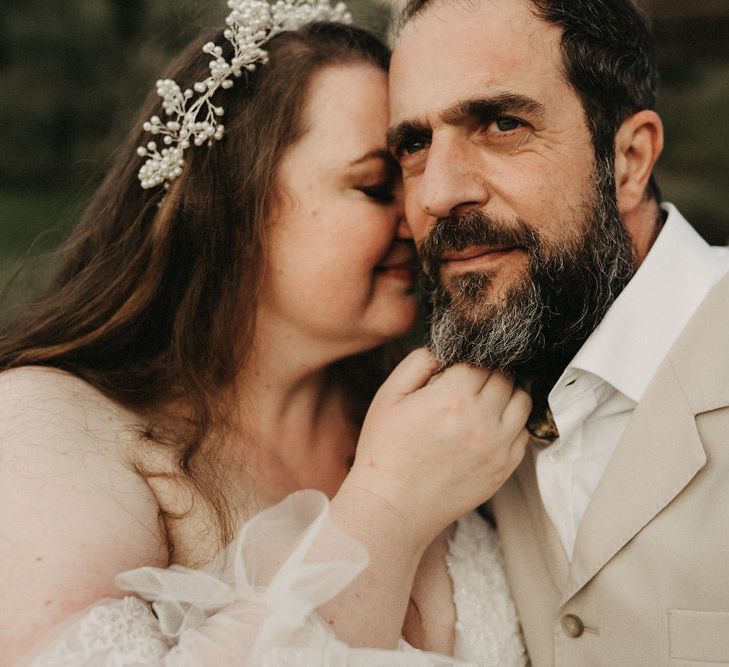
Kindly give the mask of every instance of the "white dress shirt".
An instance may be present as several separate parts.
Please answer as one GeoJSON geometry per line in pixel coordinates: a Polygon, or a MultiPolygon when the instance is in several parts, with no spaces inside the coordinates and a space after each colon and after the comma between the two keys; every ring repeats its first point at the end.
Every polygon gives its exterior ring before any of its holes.
{"type": "Polygon", "coordinates": [[[663,228],[637,272],[568,366],[547,398],[561,437],[546,448],[533,444],[538,484],[545,509],[556,529],[567,556],[571,560],[580,521],[636,406],[663,359],[699,305],[714,285],[729,269],[729,248],[709,246],[687,222],[674,206],[667,204],[662,207],[668,215],[663,228]]]}

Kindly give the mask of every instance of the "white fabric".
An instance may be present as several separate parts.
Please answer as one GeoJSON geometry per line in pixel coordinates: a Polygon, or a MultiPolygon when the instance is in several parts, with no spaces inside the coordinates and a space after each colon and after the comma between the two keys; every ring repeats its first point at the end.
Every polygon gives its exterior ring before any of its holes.
{"type": "Polygon", "coordinates": [[[699,305],[719,279],[729,270],[729,248],[709,246],[693,229],[673,205],[667,204],[663,208],[668,215],[663,229],[633,278],[616,300],[600,324],[573,359],[549,395],[549,404],[560,434],[560,438],[546,448],[533,446],[538,484],[545,509],[556,529],[567,557],[571,558],[580,521],[636,406],[663,359],[699,305]]]}
{"type": "Polygon", "coordinates": [[[451,542],[447,563],[453,586],[453,592],[457,618],[454,656],[480,665],[521,666],[528,663],[515,606],[506,579],[501,548],[496,532],[477,513],[470,513],[459,520],[456,532],[451,542]]]}
{"type": "Polygon", "coordinates": [[[235,541],[209,565],[198,571],[174,565],[166,569],[145,567],[118,575],[119,586],[135,594],[120,600],[105,600],[62,625],[24,664],[34,667],[107,667],[163,665],[173,667],[253,665],[263,667],[300,665],[374,667],[379,666],[488,665],[523,666],[526,660],[514,606],[508,592],[500,550],[493,530],[479,517],[472,516],[459,523],[448,560],[454,577],[459,628],[458,646],[468,646],[464,661],[419,651],[402,642],[399,650],[353,649],[338,640],[314,610],[343,590],[367,565],[367,555],[363,546],[346,535],[329,518],[327,497],[318,491],[300,491],[252,518],[242,528],[235,541]],[[461,601],[470,585],[481,599],[461,601]]]}

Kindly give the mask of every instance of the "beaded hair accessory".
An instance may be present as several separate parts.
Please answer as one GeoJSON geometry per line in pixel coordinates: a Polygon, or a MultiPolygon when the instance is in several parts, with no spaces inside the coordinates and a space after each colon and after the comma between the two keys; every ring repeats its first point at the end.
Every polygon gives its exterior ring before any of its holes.
{"type": "Polygon", "coordinates": [[[175,81],[169,79],[156,81],[157,94],[163,99],[163,107],[167,117],[164,121],[155,115],[143,127],[147,133],[161,136],[164,147],[159,147],[154,140],[137,149],[138,156],[147,158],[138,175],[142,188],[149,189],[162,184],[166,189],[172,181],[181,175],[184,164],[184,152],[193,142],[197,147],[221,139],[226,128],[219,120],[224,114],[224,108],[212,103],[212,97],[220,88],[229,90],[234,84],[234,78],[240,77],[244,71],[254,71],[258,63],[266,63],[269,55],[260,47],[275,35],[284,31],[298,29],[307,24],[318,21],[351,22],[351,16],[342,2],[332,6],[328,0],[277,0],[274,4],[263,0],[228,0],[227,6],[232,10],[226,19],[225,37],[233,46],[234,52],[230,62],[224,60],[222,48],[212,42],[206,43],[201,51],[214,57],[209,64],[210,76],[183,92],[175,81]]]}

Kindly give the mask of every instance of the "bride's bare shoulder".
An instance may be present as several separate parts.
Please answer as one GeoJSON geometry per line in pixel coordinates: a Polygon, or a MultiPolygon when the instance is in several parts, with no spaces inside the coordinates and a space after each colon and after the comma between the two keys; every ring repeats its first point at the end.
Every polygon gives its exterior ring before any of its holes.
{"type": "Polygon", "coordinates": [[[145,565],[167,565],[166,539],[159,521],[159,503],[141,474],[131,465],[129,457],[140,426],[138,418],[82,380],[70,374],[50,368],[28,367],[0,373],[0,556],[0,586],[5,601],[0,608],[0,647],[14,646],[20,653],[24,643],[42,634],[43,630],[100,598],[119,595],[113,579],[121,571],[145,565]]]}
{"type": "Polygon", "coordinates": [[[134,415],[120,406],[83,380],[72,374],[55,368],[35,366],[28,366],[10,370],[0,373],[0,407],[5,417],[15,421],[40,419],[43,424],[59,420],[66,424],[86,425],[103,428],[104,424],[111,430],[126,424],[131,426],[136,420],[134,415]]]}

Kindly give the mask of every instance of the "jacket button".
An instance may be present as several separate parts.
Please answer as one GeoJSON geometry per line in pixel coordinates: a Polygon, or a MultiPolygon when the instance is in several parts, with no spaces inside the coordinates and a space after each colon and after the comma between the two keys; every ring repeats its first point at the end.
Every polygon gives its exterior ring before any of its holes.
{"type": "Polygon", "coordinates": [[[585,628],[583,622],[577,615],[567,614],[561,618],[561,626],[566,636],[573,638],[579,638],[584,632],[585,628]]]}

